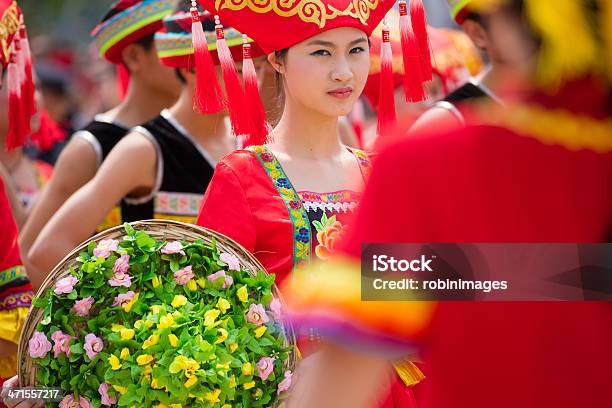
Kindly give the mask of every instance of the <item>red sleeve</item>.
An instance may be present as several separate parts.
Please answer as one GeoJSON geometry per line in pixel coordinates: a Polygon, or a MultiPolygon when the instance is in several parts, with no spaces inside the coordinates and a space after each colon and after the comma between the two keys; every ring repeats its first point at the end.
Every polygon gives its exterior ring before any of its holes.
{"type": "Polygon", "coordinates": [[[214,174],[204,196],[197,221],[197,225],[211,229],[229,237],[237,242],[252,253],[255,249],[256,234],[254,220],[246,196],[245,191],[235,171],[227,161],[223,160],[217,164],[214,174]]]}
{"type": "Polygon", "coordinates": [[[4,184],[0,178],[0,272],[21,264],[18,245],[18,232],[8,200],[4,188],[4,184]]]}

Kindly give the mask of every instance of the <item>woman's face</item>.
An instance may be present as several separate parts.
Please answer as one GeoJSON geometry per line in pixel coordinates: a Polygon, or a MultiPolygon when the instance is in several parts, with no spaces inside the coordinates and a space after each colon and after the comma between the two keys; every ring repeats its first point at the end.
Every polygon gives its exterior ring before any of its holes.
{"type": "Polygon", "coordinates": [[[284,79],[284,88],[287,101],[298,104],[327,116],[340,116],[348,114],[364,89],[368,75],[370,63],[368,38],[364,32],[358,29],[345,27],[330,30],[310,38],[290,48],[287,54],[277,67],[284,79]]]}

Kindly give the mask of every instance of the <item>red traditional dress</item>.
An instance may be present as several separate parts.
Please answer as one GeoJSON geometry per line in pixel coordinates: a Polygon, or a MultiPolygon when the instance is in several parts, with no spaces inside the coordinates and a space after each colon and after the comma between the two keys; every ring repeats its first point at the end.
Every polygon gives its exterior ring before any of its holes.
{"type": "MultiPolygon", "coordinates": [[[[533,98],[531,104],[506,109],[497,116],[494,110],[489,111],[484,123],[441,135],[413,136],[386,150],[377,159],[356,220],[347,240],[347,252],[354,260],[326,271],[325,278],[295,294],[293,303],[302,319],[319,319],[330,327],[348,323],[366,338],[379,343],[390,337],[409,347],[426,343],[427,380],[421,385],[427,389],[422,400],[425,407],[548,407],[563,408],[612,406],[612,347],[612,302],[440,302],[434,312],[432,302],[360,302],[358,258],[363,242],[406,242],[557,242],[574,243],[609,242],[612,232],[612,126],[607,102],[610,94],[598,92],[587,82],[579,82],[552,96],[544,94],[533,98]],[[387,192],[390,178],[396,180],[394,200],[380,200],[387,192]]],[[[344,331],[352,336],[343,341],[354,341],[356,334],[344,331]]]]}

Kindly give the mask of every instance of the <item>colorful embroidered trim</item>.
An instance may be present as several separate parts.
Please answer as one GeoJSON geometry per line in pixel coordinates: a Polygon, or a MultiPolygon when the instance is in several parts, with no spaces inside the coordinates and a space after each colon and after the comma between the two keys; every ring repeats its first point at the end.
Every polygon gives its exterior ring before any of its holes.
{"type": "Polygon", "coordinates": [[[307,265],[311,258],[311,233],[310,222],[307,214],[298,195],[275,156],[264,146],[251,146],[246,149],[255,154],[287,207],[288,212],[292,223],[294,248],[293,253],[293,261],[294,271],[307,265]]]}
{"type": "Polygon", "coordinates": [[[31,291],[25,291],[20,293],[13,293],[6,296],[0,299],[0,311],[6,311],[21,307],[29,308],[31,305],[35,294],[31,291]]]}
{"type": "MultiPolygon", "coordinates": [[[[192,37],[191,33],[167,33],[159,32],[155,34],[155,41],[158,57],[165,58],[188,55],[193,54],[192,37]]],[[[224,29],[226,41],[229,47],[240,46],[243,44],[242,34],[233,28],[229,27],[224,29]]],[[[205,32],[208,44],[209,51],[216,51],[216,32],[205,32]]],[[[254,42],[250,38],[248,42],[254,42]]]]}
{"type": "Polygon", "coordinates": [[[144,0],[144,1],[114,16],[100,26],[93,35],[101,56],[105,56],[109,49],[131,34],[153,23],[160,21],[166,16],[172,13],[175,6],[173,1],[169,0],[144,0]]]}
{"type": "Polygon", "coordinates": [[[349,0],[347,7],[343,10],[338,10],[330,4],[319,0],[299,0],[291,2],[279,0],[271,0],[264,2],[256,0],[215,0],[215,10],[228,9],[238,11],[248,8],[253,12],[262,14],[272,12],[282,17],[292,17],[296,15],[301,20],[306,23],[314,23],[320,28],[324,28],[328,20],[332,20],[337,17],[344,16],[352,17],[359,20],[361,24],[366,25],[371,14],[378,6],[380,0],[349,0]]]}
{"type": "Polygon", "coordinates": [[[367,181],[371,172],[372,165],[369,156],[365,152],[361,150],[348,147],[349,150],[354,154],[357,159],[364,181],[367,181]]]}
{"type": "Polygon", "coordinates": [[[203,195],[190,193],[180,193],[159,191],[156,195],[154,201],[154,212],[160,214],[179,216],[197,216],[203,199],[203,195]]]}
{"type": "Polygon", "coordinates": [[[18,279],[19,278],[27,277],[22,266],[16,266],[11,268],[4,271],[0,272],[0,288],[5,285],[18,279]]]}
{"type": "Polygon", "coordinates": [[[298,192],[302,202],[308,201],[309,202],[338,203],[336,202],[345,203],[358,202],[362,194],[353,191],[347,190],[341,190],[333,192],[325,193],[319,193],[307,191],[302,191],[298,192]]]}

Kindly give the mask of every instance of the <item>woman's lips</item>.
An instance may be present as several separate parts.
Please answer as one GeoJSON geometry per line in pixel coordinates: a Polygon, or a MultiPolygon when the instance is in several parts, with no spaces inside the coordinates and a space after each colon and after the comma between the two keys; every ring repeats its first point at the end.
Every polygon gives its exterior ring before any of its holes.
{"type": "Polygon", "coordinates": [[[328,92],[329,95],[340,99],[345,99],[349,97],[350,97],[353,92],[352,88],[347,87],[345,88],[339,88],[328,92]]]}

